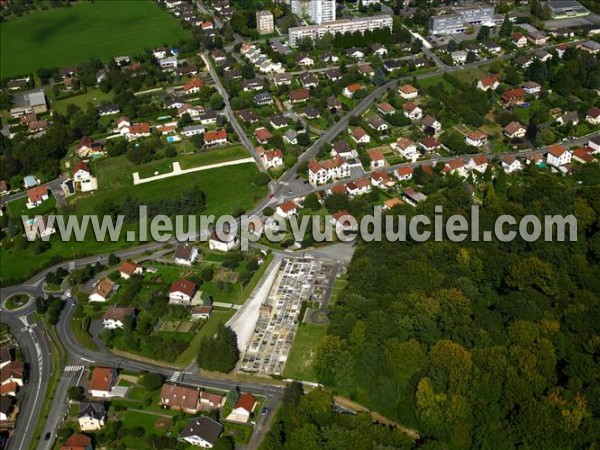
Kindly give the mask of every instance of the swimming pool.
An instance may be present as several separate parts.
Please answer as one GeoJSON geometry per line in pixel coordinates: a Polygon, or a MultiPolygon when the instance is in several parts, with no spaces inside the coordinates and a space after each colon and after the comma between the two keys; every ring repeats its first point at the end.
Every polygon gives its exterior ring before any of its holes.
{"type": "Polygon", "coordinates": [[[169,136],[165,139],[167,139],[167,142],[172,143],[181,141],[181,137],[179,136],[169,136]]]}

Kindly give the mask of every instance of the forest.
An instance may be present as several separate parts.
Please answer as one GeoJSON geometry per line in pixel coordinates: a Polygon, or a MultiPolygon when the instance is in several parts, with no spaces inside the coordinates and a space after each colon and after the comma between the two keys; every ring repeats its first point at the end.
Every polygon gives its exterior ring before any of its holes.
{"type": "MultiPolygon", "coordinates": [[[[517,239],[512,242],[382,242],[360,243],[348,271],[348,284],[335,305],[331,307],[328,334],[317,347],[314,363],[319,382],[335,391],[377,411],[420,434],[418,445],[427,448],[593,448],[600,438],[600,171],[597,164],[578,168],[571,178],[530,170],[518,181],[499,176],[489,181],[481,209],[480,229],[491,229],[497,216],[510,213],[518,219],[524,215],[574,214],[578,221],[576,242],[527,242],[517,239]]],[[[407,206],[393,212],[405,214],[433,214],[433,205],[443,205],[445,214],[469,214],[471,198],[460,184],[430,195],[416,210],[407,206]]]]}

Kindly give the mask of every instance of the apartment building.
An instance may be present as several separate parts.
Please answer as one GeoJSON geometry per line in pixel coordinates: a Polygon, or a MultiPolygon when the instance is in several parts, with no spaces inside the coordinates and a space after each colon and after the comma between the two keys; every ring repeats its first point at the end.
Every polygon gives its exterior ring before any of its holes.
{"type": "Polygon", "coordinates": [[[350,20],[346,19],[329,22],[318,25],[295,27],[290,28],[288,32],[289,38],[289,45],[293,47],[297,46],[297,43],[303,39],[308,38],[314,41],[327,33],[336,34],[351,33],[357,31],[363,33],[368,30],[371,31],[382,28],[392,28],[393,22],[391,15],[381,15],[369,17],[361,18],[350,20]]]}
{"type": "Polygon", "coordinates": [[[472,26],[483,25],[491,27],[495,26],[494,17],[495,6],[482,6],[474,8],[457,8],[452,10],[452,13],[435,16],[430,18],[429,30],[431,35],[441,35],[462,33],[466,31],[468,27],[472,26]]]}
{"type": "Polygon", "coordinates": [[[319,25],[324,23],[331,22],[336,20],[336,0],[311,0],[309,7],[309,16],[313,23],[319,25]]]}
{"type": "Polygon", "coordinates": [[[272,12],[265,10],[260,11],[256,11],[256,15],[257,30],[261,35],[266,34],[272,34],[274,31],[274,18],[272,12]]]}

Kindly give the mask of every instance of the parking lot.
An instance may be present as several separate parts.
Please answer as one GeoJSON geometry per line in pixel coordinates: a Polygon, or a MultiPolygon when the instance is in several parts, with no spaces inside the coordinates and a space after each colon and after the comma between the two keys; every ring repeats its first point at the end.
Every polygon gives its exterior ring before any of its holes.
{"type": "Polygon", "coordinates": [[[333,261],[308,258],[297,259],[287,258],[282,261],[276,278],[272,286],[267,299],[260,307],[260,314],[248,347],[242,359],[240,370],[268,375],[281,375],[296,333],[302,303],[306,301],[322,304],[329,291],[330,280],[335,273],[335,265],[333,261]]]}

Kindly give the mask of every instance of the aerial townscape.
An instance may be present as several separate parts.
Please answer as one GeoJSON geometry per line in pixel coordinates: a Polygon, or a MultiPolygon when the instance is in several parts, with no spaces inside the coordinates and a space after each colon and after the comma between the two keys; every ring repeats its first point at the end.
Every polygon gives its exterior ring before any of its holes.
{"type": "Polygon", "coordinates": [[[600,0],[0,0],[0,450],[312,449],[598,449],[600,435],[600,0]],[[388,224],[416,219],[424,226],[452,216],[478,225],[458,240],[447,229],[434,239],[366,239],[384,224],[358,227],[377,210],[388,224]],[[177,218],[186,220],[168,239],[148,238],[143,226],[177,218]],[[192,229],[191,218],[232,216],[235,228],[215,222],[192,229]],[[497,220],[509,215],[517,225],[512,240],[500,238],[512,223],[497,220]],[[547,225],[558,216],[574,218],[575,226],[547,225]],[[333,239],[318,239],[322,225],[335,231],[333,239]],[[115,237],[104,223],[120,223],[115,237]],[[567,227],[570,238],[552,238],[567,227]],[[312,219],[298,232],[301,219],[312,219]]]}

